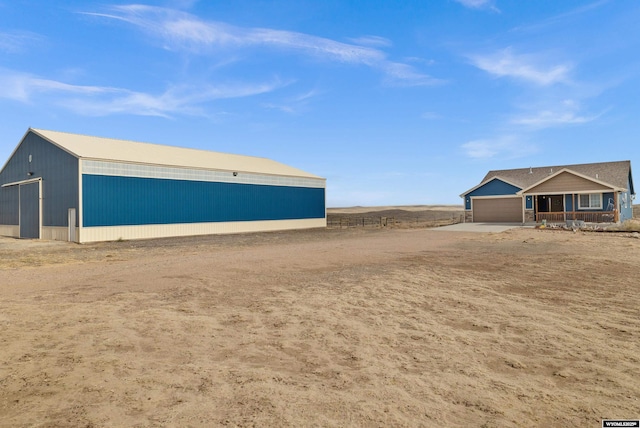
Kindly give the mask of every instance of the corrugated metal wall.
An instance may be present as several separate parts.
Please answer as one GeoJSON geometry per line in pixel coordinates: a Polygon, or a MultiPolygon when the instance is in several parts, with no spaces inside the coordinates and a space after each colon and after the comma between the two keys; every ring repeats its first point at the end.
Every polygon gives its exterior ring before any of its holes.
{"type": "Polygon", "coordinates": [[[83,194],[83,227],[158,224],[276,220],[325,218],[325,188],[300,187],[192,181],[150,178],[109,176],[83,174],[82,182],[83,194]]]}
{"type": "Polygon", "coordinates": [[[20,238],[31,238],[40,239],[40,182],[33,182],[35,183],[24,184],[19,186],[20,200],[20,238]]]}
{"type": "Polygon", "coordinates": [[[0,225],[19,225],[19,190],[18,186],[9,186],[11,187],[0,188],[0,225]]]}
{"type": "MultiPolygon", "coordinates": [[[[33,133],[29,132],[8,162],[0,174],[0,184],[16,182],[34,178],[42,177],[43,192],[43,207],[42,220],[43,226],[67,226],[67,214],[69,208],[78,208],[78,160],[71,155],[33,133]]],[[[18,204],[15,191],[12,186],[0,189],[0,224],[18,224],[18,204]]]]}

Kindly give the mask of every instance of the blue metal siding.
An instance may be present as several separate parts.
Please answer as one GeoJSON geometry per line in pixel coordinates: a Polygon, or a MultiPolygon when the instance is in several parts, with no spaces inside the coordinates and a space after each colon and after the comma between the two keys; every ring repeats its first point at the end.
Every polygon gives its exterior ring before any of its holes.
{"type": "Polygon", "coordinates": [[[465,210],[471,210],[471,196],[486,196],[509,195],[514,195],[522,189],[520,188],[504,182],[498,179],[493,179],[482,186],[465,195],[465,210]]]}
{"type": "Polygon", "coordinates": [[[30,238],[39,239],[40,237],[39,231],[40,227],[40,185],[39,181],[34,183],[19,185],[20,201],[20,238],[30,238]]]}
{"type": "Polygon", "coordinates": [[[83,188],[83,227],[130,225],[269,220],[325,218],[325,188],[313,188],[208,182],[95,175],[84,174],[82,178],[83,188]]]}
{"type": "Polygon", "coordinates": [[[19,225],[19,186],[9,186],[11,187],[0,188],[0,225],[19,225]]]}
{"type": "MultiPolygon", "coordinates": [[[[42,177],[43,187],[43,226],[67,226],[68,208],[78,208],[78,159],[53,144],[33,133],[29,132],[14,153],[0,173],[0,184],[22,181],[32,178],[42,177]],[[28,161],[31,154],[31,162],[28,161]]],[[[17,201],[12,201],[8,204],[0,203],[0,224],[13,224],[17,215],[17,201]],[[5,219],[12,221],[11,223],[5,223],[5,219]]],[[[6,197],[11,199],[13,196],[0,196],[0,201],[4,201],[6,197]]],[[[0,194],[4,194],[5,188],[0,194]]]]}

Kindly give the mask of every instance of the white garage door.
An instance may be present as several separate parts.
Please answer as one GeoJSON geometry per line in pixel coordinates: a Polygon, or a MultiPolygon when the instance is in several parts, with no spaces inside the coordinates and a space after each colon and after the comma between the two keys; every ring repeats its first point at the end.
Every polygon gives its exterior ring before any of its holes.
{"type": "Polygon", "coordinates": [[[473,199],[473,222],[522,222],[522,198],[496,198],[494,199],[473,199]]]}

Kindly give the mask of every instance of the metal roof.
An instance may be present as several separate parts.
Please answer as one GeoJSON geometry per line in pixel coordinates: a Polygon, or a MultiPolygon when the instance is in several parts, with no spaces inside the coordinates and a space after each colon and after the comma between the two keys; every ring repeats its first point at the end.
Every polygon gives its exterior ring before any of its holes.
{"type": "Polygon", "coordinates": [[[221,170],[301,177],[323,179],[299,169],[265,158],[223,153],[210,151],[154,144],[107,138],[30,128],[28,132],[30,131],[42,137],[78,158],[87,159],[170,166],[192,168],[221,170]]]}

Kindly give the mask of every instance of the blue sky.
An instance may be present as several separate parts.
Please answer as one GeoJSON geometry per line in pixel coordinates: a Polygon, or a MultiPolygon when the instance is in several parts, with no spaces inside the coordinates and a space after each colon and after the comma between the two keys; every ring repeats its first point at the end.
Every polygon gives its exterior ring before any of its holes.
{"type": "Polygon", "coordinates": [[[640,2],[630,0],[608,1],[435,0],[431,1],[207,1],[171,0],[137,4],[122,2],[0,0],[0,164],[4,162],[29,127],[268,157],[327,178],[327,206],[463,203],[458,195],[479,183],[488,170],[629,159],[640,169],[640,2]]]}

